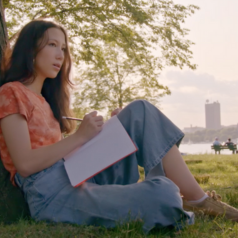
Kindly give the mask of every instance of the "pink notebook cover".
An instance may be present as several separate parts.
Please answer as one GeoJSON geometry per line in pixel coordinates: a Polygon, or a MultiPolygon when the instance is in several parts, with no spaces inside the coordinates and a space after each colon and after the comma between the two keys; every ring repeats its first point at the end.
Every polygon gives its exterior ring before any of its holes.
{"type": "Polygon", "coordinates": [[[65,160],[64,165],[72,186],[76,187],[84,182],[120,160],[137,151],[137,148],[122,125],[117,116],[114,116],[105,123],[101,132],[96,136],[81,147],[76,149],[69,154],[64,158],[65,160]]]}

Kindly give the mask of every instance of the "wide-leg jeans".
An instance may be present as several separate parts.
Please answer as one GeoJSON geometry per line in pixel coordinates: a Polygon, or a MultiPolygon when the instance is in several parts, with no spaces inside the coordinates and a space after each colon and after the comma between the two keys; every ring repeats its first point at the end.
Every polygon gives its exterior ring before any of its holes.
{"type": "Polygon", "coordinates": [[[141,219],[143,220],[143,229],[147,234],[153,227],[162,227],[173,226],[179,229],[188,224],[194,224],[194,214],[183,210],[182,205],[182,201],[179,188],[169,179],[165,175],[162,160],[166,153],[170,150],[173,145],[179,145],[184,135],[167,117],[154,106],[145,100],[136,100],[124,108],[117,116],[139,150],[98,174],[78,187],[74,188],[71,185],[64,167],[63,159],[52,166],[42,171],[25,178],[22,177],[17,173],[15,177],[16,182],[23,192],[28,203],[32,217],[38,221],[42,220],[50,222],[60,222],[89,225],[102,226],[109,228],[130,221],[141,219]],[[139,176],[138,165],[144,168],[145,174],[145,181],[138,182],[139,176]],[[154,176],[146,176],[157,165],[157,174],[154,176]]]}

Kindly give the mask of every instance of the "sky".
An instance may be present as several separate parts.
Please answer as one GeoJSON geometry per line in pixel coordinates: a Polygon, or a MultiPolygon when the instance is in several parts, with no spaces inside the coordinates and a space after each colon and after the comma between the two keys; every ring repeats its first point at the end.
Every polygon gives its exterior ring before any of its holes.
{"type": "Polygon", "coordinates": [[[198,65],[197,70],[191,70],[187,67],[181,70],[175,67],[167,67],[161,72],[160,83],[169,87],[171,91],[171,95],[166,96],[161,99],[160,110],[169,118],[181,129],[192,126],[205,127],[205,102],[207,99],[211,103],[215,101],[219,101],[221,108],[221,124],[225,126],[238,124],[238,46],[238,13],[237,15],[238,4],[237,0],[178,0],[174,0],[174,3],[186,5],[193,4],[201,7],[194,14],[187,18],[184,27],[189,29],[190,33],[185,37],[195,43],[191,48],[193,52],[193,58],[191,62],[198,65]]]}

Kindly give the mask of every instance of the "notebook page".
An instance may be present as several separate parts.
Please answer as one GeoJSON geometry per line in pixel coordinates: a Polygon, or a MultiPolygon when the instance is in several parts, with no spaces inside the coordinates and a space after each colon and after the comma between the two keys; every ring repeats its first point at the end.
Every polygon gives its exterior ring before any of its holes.
{"type": "Polygon", "coordinates": [[[137,149],[122,125],[117,116],[114,116],[105,123],[101,132],[87,143],[81,147],[76,149],[64,158],[65,160],[64,164],[72,186],[76,186],[87,179],[91,177],[130,154],[136,151],[137,149]]]}
{"type": "Polygon", "coordinates": [[[114,117],[116,116],[114,116],[104,123],[103,128],[100,133],[86,143],[82,146],[77,148],[68,154],[68,155],[64,157],[64,160],[66,160],[72,157],[71,155],[75,154],[75,152],[79,150],[79,148],[83,149],[84,150],[89,147],[90,147],[103,138],[109,134],[110,134],[110,132],[108,128],[108,127],[110,128],[113,126],[110,124],[116,123],[113,121],[117,119],[119,122],[121,124],[117,117],[115,119],[114,117]]]}

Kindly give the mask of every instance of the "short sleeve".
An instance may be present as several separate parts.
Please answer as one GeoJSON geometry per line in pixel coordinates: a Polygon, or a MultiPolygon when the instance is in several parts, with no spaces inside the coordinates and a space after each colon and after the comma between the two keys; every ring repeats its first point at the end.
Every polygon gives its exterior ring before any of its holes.
{"type": "Polygon", "coordinates": [[[31,113],[31,109],[28,101],[26,96],[21,90],[21,89],[15,86],[11,85],[11,83],[8,83],[0,87],[0,120],[5,117],[12,114],[20,114],[24,116],[27,121],[28,121],[31,113]]]}

